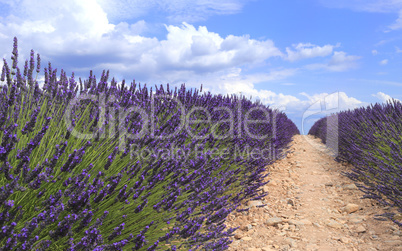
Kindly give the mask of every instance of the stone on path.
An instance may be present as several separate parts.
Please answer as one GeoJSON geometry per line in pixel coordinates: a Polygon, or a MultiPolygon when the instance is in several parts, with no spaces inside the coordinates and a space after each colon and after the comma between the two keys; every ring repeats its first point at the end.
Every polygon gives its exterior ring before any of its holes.
{"type": "Polygon", "coordinates": [[[245,241],[249,241],[253,239],[250,237],[243,237],[242,240],[245,241]]]}
{"type": "Polygon", "coordinates": [[[265,251],[273,251],[276,250],[269,247],[264,247],[260,250],[265,251]]]}
{"type": "Polygon", "coordinates": [[[348,184],[343,187],[344,190],[357,190],[358,189],[356,185],[352,183],[353,184],[348,184]]]}
{"type": "Polygon", "coordinates": [[[266,225],[270,226],[274,226],[280,223],[282,223],[283,220],[282,219],[277,217],[274,217],[269,219],[265,222],[266,224],[266,225]]]}
{"type": "Polygon", "coordinates": [[[359,205],[355,204],[350,204],[352,203],[348,204],[342,209],[342,211],[347,213],[349,214],[355,212],[359,210],[359,205]]]}
{"type": "Polygon", "coordinates": [[[359,226],[356,228],[356,232],[358,233],[362,233],[367,231],[366,230],[363,226],[359,226]]]}
{"type": "Polygon", "coordinates": [[[342,225],[336,221],[335,220],[331,220],[327,222],[326,225],[332,228],[339,229],[343,228],[342,227],[342,225]]]}

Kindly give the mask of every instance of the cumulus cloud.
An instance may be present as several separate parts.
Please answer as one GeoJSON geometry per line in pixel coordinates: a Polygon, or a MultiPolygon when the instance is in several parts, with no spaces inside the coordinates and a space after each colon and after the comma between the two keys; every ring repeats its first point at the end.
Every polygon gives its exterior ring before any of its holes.
{"type": "Polygon", "coordinates": [[[384,65],[388,64],[388,59],[385,59],[381,61],[380,60],[379,64],[384,65]]]}
{"type": "Polygon", "coordinates": [[[224,82],[220,90],[227,93],[240,94],[246,96],[247,98],[252,97],[255,101],[256,99],[260,100],[263,104],[271,106],[279,109],[286,110],[287,106],[292,103],[301,101],[296,97],[291,95],[286,95],[282,93],[276,93],[269,90],[264,89],[260,90],[256,89],[253,83],[248,81],[243,81],[238,81],[224,82]]]}
{"type": "Polygon", "coordinates": [[[251,65],[263,62],[269,58],[283,55],[271,40],[260,41],[252,39],[248,36],[236,36],[230,35],[224,38],[218,34],[208,31],[206,27],[201,26],[197,28],[184,22],[181,26],[168,25],[166,28],[168,33],[165,40],[158,40],[154,38],[146,38],[139,36],[126,36],[127,41],[120,44],[125,48],[123,57],[115,63],[107,63],[97,66],[121,72],[127,75],[134,74],[142,79],[163,79],[182,80],[191,79],[192,75],[204,75],[240,67],[248,64],[251,65]]]}
{"type": "Polygon", "coordinates": [[[291,50],[288,46],[286,49],[287,55],[286,59],[290,61],[294,61],[307,58],[320,57],[324,57],[329,55],[332,54],[333,48],[335,47],[339,47],[339,44],[335,45],[325,45],[321,47],[310,43],[301,43],[293,45],[294,50],[291,50]]]}
{"type": "Polygon", "coordinates": [[[347,71],[358,67],[358,63],[356,61],[361,58],[360,56],[348,55],[345,52],[341,51],[335,51],[328,63],[323,64],[317,63],[319,64],[311,64],[306,66],[307,69],[311,69],[313,70],[318,69],[322,69],[330,71],[339,72],[347,71]]]}
{"type": "MultiPolygon", "coordinates": [[[[78,74],[88,74],[90,69],[100,72],[104,69],[108,69],[115,73],[116,77],[135,78],[147,81],[163,79],[186,80],[186,76],[217,72],[246,65],[259,64],[272,57],[283,56],[272,40],[258,40],[252,39],[247,35],[222,37],[218,34],[208,31],[206,27],[201,26],[197,28],[184,22],[180,25],[166,25],[166,39],[162,40],[152,37],[146,37],[141,34],[149,28],[144,20],[140,20],[133,24],[122,22],[112,25],[109,20],[109,14],[99,1],[91,0],[85,1],[73,0],[68,2],[58,1],[22,0],[17,3],[12,1],[5,1],[10,7],[8,16],[0,20],[0,49],[4,51],[12,51],[12,37],[17,36],[19,40],[20,62],[28,57],[31,47],[42,55],[42,62],[50,61],[60,67],[72,69],[78,74]]],[[[242,1],[227,0],[216,4],[211,1],[199,0],[195,4],[222,10],[223,6],[241,5],[242,1]]],[[[190,1],[162,1],[173,9],[178,10],[180,4],[191,5],[190,1]]],[[[157,1],[149,1],[144,8],[155,5],[157,1]]],[[[141,10],[141,5],[131,5],[141,10]]],[[[140,3],[144,1],[132,1],[140,3]]],[[[234,10],[238,7],[230,7],[234,10]]]]}
{"type": "MultiPolygon", "coordinates": [[[[326,93],[321,93],[312,95],[302,92],[301,95],[307,97],[308,101],[307,100],[308,105],[303,107],[303,112],[299,117],[301,124],[303,130],[305,124],[313,118],[321,117],[347,110],[351,110],[360,107],[369,105],[367,103],[363,102],[355,98],[349,96],[344,92],[335,92],[330,94],[326,93]]],[[[306,133],[305,131],[301,133],[306,133]]]]}
{"type": "Polygon", "coordinates": [[[321,108],[325,107],[326,108],[322,110],[328,110],[337,109],[342,110],[349,109],[353,109],[358,107],[364,104],[363,102],[358,100],[358,99],[351,97],[350,97],[344,92],[335,92],[330,94],[328,93],[322,93],[310,95],[304,92],[300,93],[300,94],[306,97],[307,97],[311,104],[315,103],[320,102],[321,108]]]}
{"type": "Polygon", "coordinates": [[[307,133],[306,128],[311,127],[313,123],[319,118],[338,112],[350,109],[354,109],[363,106],[367,106],[368,104],[357,99],[349,96],[344,92],[324,93],[313,94],[311,95],[303,92],[298,95],[305,98],[296,98],[299,100],[292,100],[286,104],[286,114],[294,121],[301,131],[302,135],[303,134],[307,133]]]}
{"type": "Polygon", "coordinates": [[[395,46],[395,49],[396,53],[402,53],[402,51],[399,47],[395,46]]]}
{"type": "Polygon", "coordinates": [[[12,28],[19,33],[26,33],[30,34],[35,33],[53,33],[56,31],[59,33],[74,33],[76,39],[81,34],[92,37],[99,37],[103,34],[113,30],[114,25],[109,24],[106,13],[103,10],[96,2],[96,0],[78,1],[52,1],[30,0],[21,0],[19,1],[5,1],[5,3],[10,5],[10,15],[4,20],[6,24],[2,29],[12,28]]]}
{"type": "MultiPolygon", "coordinates": [[[[187,76],[189,81],[187,81],[193,84],[188,86],[199,87],[202,83],[204,92],[210,92],[214,94],[233,95],[241,95],[254,100],[258,100],[263,104],[277,109],[286,110],[294,103],[298,103],[300,101],[297,97],[280,93],[276,93],[266,89],[259,87],[259,83],[280,80],[293,75],[297,72],[297,69],[281,69],[273,70],[268,73],[258,74],[242,74],[242,70],[239,68],[232,68],[232,69],[217,73],[211,73],[201,76],[187,76]]],[[[298,107],[298,104],[293,106],[298,107]]]]}
{"type": "Polygon", "coordinates": [[[210,91],[214,93],[229,94],[242,94],[248,96],[259,97],[259,92],[256,87],[259,83],[272,81],[279,80],[292,76],[297,72],[297,69],[283,69],[273,70],[268,73],[242,74],[242,68],[231,68],[233,69],[222,71],[223,72],[212,73],[198,77],[194,76],[192,77],[188,77],[192,80],[189,82],[200,84],[205,83],[212,82],[213,84],[209,85],[207,83],[206,91],[210,91]],[[213,83],[218,81],[220,84],[213,83]]]}
{"type": "Polygon", "coordinates": [[[372,54],[375,55],[379,54],[378,53],[378,51],[376,50],[372,50],[372,54]]]}
{"type": "Polygon", "coordinates": [[[168,31],[167,40],[160,41],[160,46],[152,51],[163,61],[167,61],[171,65],[175,65],[181,68],[205,70],[218,70],[226,67],[230,67],[247,63],[254,63],[261,62],[271,57],[280,56],[281,52],[276,48],[271,40],[259,41],[252,39],[248,36],[236,36],[230,35],[225,38],[220,37],[219,34],[208,31],[206,27],[202,26],[197,29],[194,26],[184,23],[181,27],[170,25],[166,27],[168,31]]]}
{"type": "Polygon", "coordinates": [[[393,98],[389,95],[386,94],[382,92],[378,92],[375,94],[373,94],[371,95],[379,99],[379,101],[380,99],[382,103],[386,103],[387,101],[391,101],[392,99],[399,100],[394,98],[393,98]]]}
{"type": "MultiPolygon", "coordinates": [[[[350,97],[344,92],[309,94],[302,92],[297,96],[278,93],[265,89],[258,88],[258,83],[268,80],[277,80],[284,76],[284,74],[279,74],[276,72],[272,72],[264,76],[258,75],[250,75],[242,76],[240,68],[238,70],[226,74],[226,76],[219,79],[221,85],[211,86],[206,90],[214,93],[243,95],[254,100],[260,100],[262,104],[284,111],[295,120],[301,121],[303,117],[307,117],[318,114],[323,115],[344,110],[357,108],[369,104],[352,97],[350,97]]],[[[287,72],[287,74],[291,74],[291,72],[287,72]]]]}

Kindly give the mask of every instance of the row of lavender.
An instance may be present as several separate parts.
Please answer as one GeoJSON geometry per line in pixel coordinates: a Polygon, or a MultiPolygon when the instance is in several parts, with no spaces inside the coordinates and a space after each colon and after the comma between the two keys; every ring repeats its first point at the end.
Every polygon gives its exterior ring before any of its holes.
{"type": "MultiPolygon", "coordinates": [[[[392,100],[385,104],[375,104],[370,106],[342,112],[321,119],[316,122],[310,130],[309,134],[314,135],[322,139],[323,143],[338,141],[338,155],[335,160],[350,162],[354,167],[351,173],[344,173],[353,180],[364,185],[359,186],[361,190],[365,192],[365,198],[372,198],[377,200],[382,204],[393,207],[402,214],[402,103],[396,100],[392,100]],[[328,127],[327,123],[331,118],[338,123],[328,127]]],[[[394,213],[382,215],[390,219],[400,226],[402,225],[402,221],[399,215],[394,213]]]]}
{"type": "Polygon", "coordinates": [[[98,83],[91,70],[89,79],[76,83],[73,73],[69,79],[63,69],[58,79],[50,63],[45,70],[45,82],[42,89],[33,77],[35,71],[37,76],[40,71],[40,58],[38,54],[36,68],[33,50],[22,74],[18,66],[17,41],[15,37],[11,70],[5,59],[0,81],[5,82],[0,91],[0,226],[0,250],[195,250],[201,248],[205,250],[225,250],[230,243],[229,238],[236,228],[227,229],[224,223],[228,214],[237,208],[241,202],[261,198],[267,194],[261,192],[265,167],[286,154],[293,135],[299,133],[295,125],[282,113],[242,97],[215,95],[196,90],[186,90],[184,85],[173,90],[162,86],[154,90],[131,83],[128,87],[124,81],[119,86],[113,78],[108,84],[109,72],[104,72],[98,83]]]}

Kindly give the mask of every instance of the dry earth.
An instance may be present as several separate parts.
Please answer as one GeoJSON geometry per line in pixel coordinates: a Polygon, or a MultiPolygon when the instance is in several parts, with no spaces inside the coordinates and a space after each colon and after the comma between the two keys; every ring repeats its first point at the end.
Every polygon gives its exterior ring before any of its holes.
{"type": "Polygon", "coordinates": [[[241,226],[231,238],[233,242],[228,250],[256,250],[260,251],[277,250],[317,250],[321,251],[354,250],[364,251],[377,250],[402,250],[402,231],[396,224],[390,221],[376,221],[374,215],[383,213],[389,210],[370,199],[361,199],[364,193],[356,187],[353,181],[342,175],[340,171],[349,171],[352,167],[348,165],[335,162],[324,145],[320,143],[320,139],[315,139],[311,136],[296,135],[291,149],[292,153],[277,162],[267,170],[270,174],[266,179],[271,181],[262,189],[270,194],[260,201],[252,201],[240,208],[250,208],[248,212],[234,212],[228,216],[227,226],[232,227],[241,226]],[[255,206],[267,204],[264,208],[255,206]]]}

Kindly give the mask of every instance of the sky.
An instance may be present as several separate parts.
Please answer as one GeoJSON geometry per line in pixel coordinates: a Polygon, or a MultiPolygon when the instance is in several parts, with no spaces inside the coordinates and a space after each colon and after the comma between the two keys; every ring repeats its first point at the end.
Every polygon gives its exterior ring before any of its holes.
{"type": "Polygon", "coordinates": [[[14,37],[18,37],[19,67],[22,68],[32,49],[41,56],[42,70],[38,77],[39,83],[44,77],[43,69],[50,61],[53,68],[62,69],[70,76],[73,71],[76,78],[87,79],[91,69],[99,81],[103,70],[110,70],[110,80],[113,76],[119,82],[124,79],[129,83],[133,81],[150,86],[161,85],[179,86],[184,83],[187,88],[201,88],[215,94],[231,94],[242,95],[284,112],[298,127],[302,134],[307,134],[309,129],[318,118],[336,112],[386,102],[392,98],[402,100],[402,0],[282,0],[105,0],[0,0],[0,56],[10,63],[14,37]]]}

